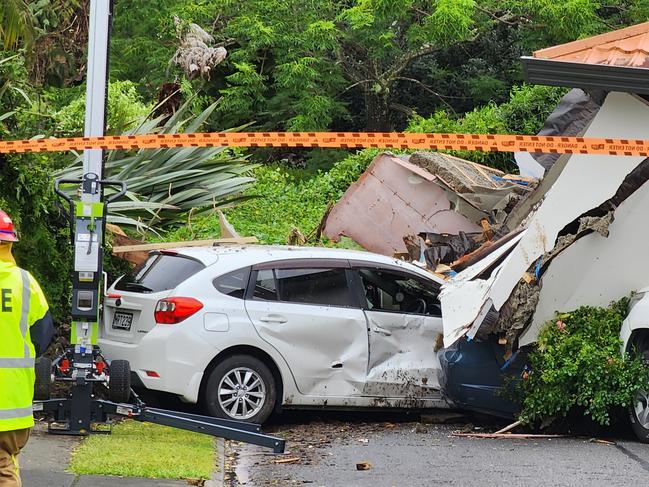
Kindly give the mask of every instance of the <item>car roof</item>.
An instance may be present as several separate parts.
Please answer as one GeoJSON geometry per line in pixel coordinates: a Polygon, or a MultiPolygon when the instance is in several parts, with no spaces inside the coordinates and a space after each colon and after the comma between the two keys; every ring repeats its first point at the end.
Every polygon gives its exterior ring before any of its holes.
{"type": "Polygon", "coordinates": [[[172,250],[179,254],[196,259],[209,266],[221,259],[235,259],[238,265],[244,266],[279,260],[300,259],[343,259],[363,261],[379,264],[401,267],[442,284],[446,281],[431,273],[412,264],[390,257],[366,251],[336,248],[299,246],[259,245],[218,245],[211,247],[180,247],[172,250]]]}

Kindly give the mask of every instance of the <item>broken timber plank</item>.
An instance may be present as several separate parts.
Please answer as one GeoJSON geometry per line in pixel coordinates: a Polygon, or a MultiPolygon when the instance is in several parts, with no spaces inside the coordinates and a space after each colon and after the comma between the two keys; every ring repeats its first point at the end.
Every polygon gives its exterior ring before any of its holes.
{"type": "Polygon", "coordinates": [[[462,437],[471,437],[475,438],[496,439],[501,439],[505,438],[510,439],[538,439],[561,438],[566,438],[570,436],[566,435],[538,434],[526,434],[504,433],[499,434],[497,433],[467,433],[453,432],[451,436],[462,437]]]}
{"type": "Polygon", "coordinates": [[[139,251],[162,250],[183,247],[203,247],[212,246],[216,244],[253,244],[258,242],[257,237],[242,237],[240,238],[229,238],[202,240],[157,243],[151,244],[145,244],[129,245],[113,247],[112,251],[114,254],[139,251]]]}
{"type": "Polygon", "coordinates": [[[494,434],[502,434],[507,432],[521,425],[521,421],[519,420],[518,420],[513,423],[495,432],[494,434]]]}

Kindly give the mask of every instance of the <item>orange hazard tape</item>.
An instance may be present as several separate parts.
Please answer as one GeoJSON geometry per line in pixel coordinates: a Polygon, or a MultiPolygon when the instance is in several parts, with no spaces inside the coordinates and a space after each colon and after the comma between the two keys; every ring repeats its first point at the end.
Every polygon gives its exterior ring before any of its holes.
{"type": "Polygon", "coordinates": [[[488,152],[529,152],[593,154],[628,156],[649,156],[649,140],[638,140],[568,137],[482,134],[408,133],[306,132],[301,133],[287,132],[261,132],[257,133],[196,133],[64,138],[54,138],[8,141],[0,141],[0,153],[47,152],[96,149],[119,150],[155,148],[206,147],[228,146],[233,147],[300,147],[341,148],[400,148],[446,150],[472,150],[488,152]]]}

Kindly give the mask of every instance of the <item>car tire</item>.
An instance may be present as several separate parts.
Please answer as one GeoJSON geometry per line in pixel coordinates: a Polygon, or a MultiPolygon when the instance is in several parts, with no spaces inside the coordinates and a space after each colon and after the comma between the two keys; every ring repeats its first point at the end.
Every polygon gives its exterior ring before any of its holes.
{"type": "Polygon", "coordinates": [[[114,360],[110,362],[109,371],[109,385],[108,383],[109,401],[120,403],[125,403],[129,401],[131,393],[131,371],[129,362],[126,360],[114,360]]]}
{"type": "Polygon", "coordinates": [[[52,362],[50,358],[46,357],[41,357],[35,361],[35,374],[34,395],[34,399],[39,400],[47,400],[51,398],[52,382],[52,362]]]}
{"type": "MultiPolygon", "coordinates": [[[[632,429],[638,440],[644,443],[649,443],[649,391],[641,391],[636,394],[636,397],[629,408],[629,416],[632,429]]],[[[629,353],[635,356],[640,356],[645,363],[649,365],[649,334],[644,333],[634,337],[629,353]]]]}
{"type": "Polygon", "coordinates": [[[206,385],[204,403],[206,410],[211,416],[261,424],[270,416],[274,408],[277,397],[277,386],[272,373],[267,365],[256,357],[245,355],[235,355],[224,359],[211,371],[206,385]]]}

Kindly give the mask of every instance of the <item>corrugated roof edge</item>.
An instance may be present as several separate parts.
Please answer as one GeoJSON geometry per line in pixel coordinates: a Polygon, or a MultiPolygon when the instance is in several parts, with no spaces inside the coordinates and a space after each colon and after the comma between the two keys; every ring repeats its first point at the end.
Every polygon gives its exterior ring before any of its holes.
{"type": "Polygon", "coordinates": [[[574,41],[538,50],[533,53],[533,57],[539,59],[550,59],[570,53],[596,47],[606,43],[623,40],[627,38],[644,34],[649,32],[649,21],[643,23],[634,25],[629,27],[608,32],[587,38],[574,41]]]}

